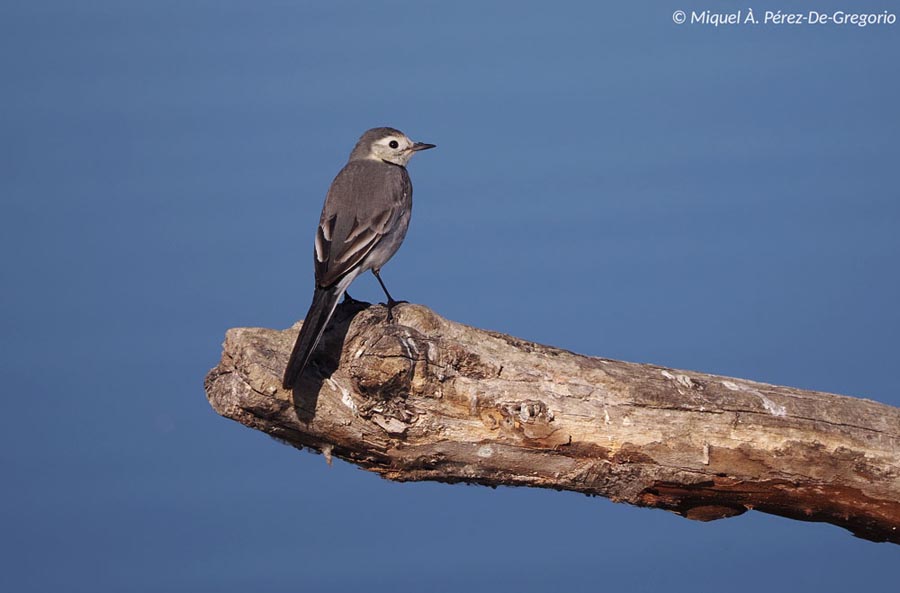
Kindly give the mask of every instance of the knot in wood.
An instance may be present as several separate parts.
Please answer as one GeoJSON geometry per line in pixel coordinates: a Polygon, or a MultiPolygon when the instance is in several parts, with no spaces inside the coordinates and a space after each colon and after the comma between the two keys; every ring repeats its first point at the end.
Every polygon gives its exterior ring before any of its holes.
{"type": "Polygon", "coordinates": [[[405,399],[412,393],[421,392],[428,370],[428,341],[423,335],[413,328],[401,325],[388,325],[375,328],[360,340],[363,344],[349,364],[349,373],[354,385],[360,394],[379,400],[405,399]]]}
{"type": "Polygon", "coordinates": [[[523,424],[546,424],[553,420],[553,413],[549,410],[544,402],[536,400],[525,400],[525,401],[501,404],[500,408],[501,412],[506,419],[523,424]]]}
{"type": "MultiPolygon", "coordinates": [[[[552,412],[545,403],[537,400],[524,400],[514,402],[504,401],[493,403],[484,402],[479,404],[479,415],[481,420],[489,430],[501,429],[506,435],[529,439],[544,439],[555,432],[555,428],[552,424],[554,417],[552,412]]],[[[554,443],[549,446],[554,446],[560,443],[554,443]]]]}

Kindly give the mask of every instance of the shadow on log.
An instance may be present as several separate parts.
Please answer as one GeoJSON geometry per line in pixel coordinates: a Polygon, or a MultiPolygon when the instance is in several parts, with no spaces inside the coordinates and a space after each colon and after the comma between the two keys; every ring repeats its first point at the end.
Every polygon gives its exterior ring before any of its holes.
{"type": "Polygon", "coordinates": [[[280,389],[281,376],[299,326],[283,331],[255,328],[229,329],[221,361],[206,377],[206,392],[212,406],[220,414],[300,448],[307,447],[343,459],[396,481],[430,480],[571,490],[640,506],[662,508],[691,519],[706,521],[738,515],[751,509],[806,521],[821,521],[839,525],[868,540],[900,543],[900,409],[866,400],[699,373],[584,356],[448,321],[423,306],[405,304],[395,307],[395,323],[386,323],[384,306],[341,305],[304,376],[292,393],[280,389]]]}

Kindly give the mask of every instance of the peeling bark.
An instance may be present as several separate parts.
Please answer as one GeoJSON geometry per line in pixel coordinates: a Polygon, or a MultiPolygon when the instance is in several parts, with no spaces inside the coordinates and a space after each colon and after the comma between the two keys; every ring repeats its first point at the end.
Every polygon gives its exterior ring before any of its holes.
{"type": "Polygon", "coordinates": [[[584,356],[448,321],[419,305],[396,306],[394,323],[386,323],[384,307],[352,303],[341,306],[303,378],[291,393],[280,388],[280,379],[299,326],[283,331],[254,328],[228,330],[221,362],[206,377],[206,392],[212,406],[220,414],[300,448],[309,448],[344,459],[396,481],[430,480],[484,484],[546,487],[580,492],[640,506],[662,508],[694,520],[708,521],[738,515],[751,509],[806,521],[822,521],[841,526],[868,540],[900,543],[900,409],[872,401],[692,372],[584,356]]]}

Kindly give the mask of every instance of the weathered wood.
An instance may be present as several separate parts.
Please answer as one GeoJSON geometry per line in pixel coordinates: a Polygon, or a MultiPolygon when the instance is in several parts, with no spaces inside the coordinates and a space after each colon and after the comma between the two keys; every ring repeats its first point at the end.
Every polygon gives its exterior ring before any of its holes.
{"type": "Polygon", "coordinates": [[[249,328],[228,330],[221,363],[206,376],[206,394],[217,412],[293,445],[340,457],[395,481],[429,480],[543,487],[578,491],[636,505],[667,509],[691,519],[706,521],[737,515],[751,509],[807,521],[824,521],[847,528],[861,538],[900,543],[900,409],[871,401],[674,369],[588,357],[447,321],[423,306],[401,305],[394,309],[396,322],[387,324],[383,306],[341,305],[305,377],[292,393],[280,389],[280,378],[299,326],[283,331],[249,328]]]}

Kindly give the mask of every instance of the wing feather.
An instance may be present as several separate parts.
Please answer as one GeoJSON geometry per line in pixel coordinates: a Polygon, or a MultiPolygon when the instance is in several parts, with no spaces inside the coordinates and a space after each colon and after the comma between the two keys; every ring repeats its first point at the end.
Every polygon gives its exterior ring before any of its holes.
{"type": "Polygon", "coordinates": [[[391,233],[400,217],[402,201],[405,195],[406,172],[398,167],[370,161],[351,161],[338,175],[333,182],[326,199],[315,240],[315,267],[317,284],[321,287],[331,286],[350,271],[359,266],[387,234],[391,233]]]}

